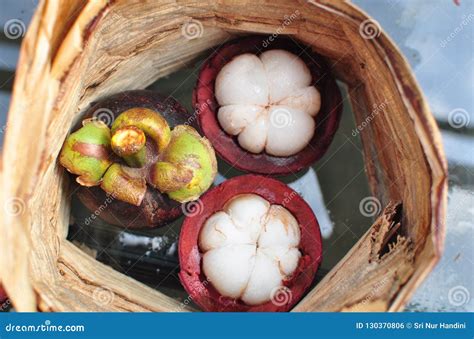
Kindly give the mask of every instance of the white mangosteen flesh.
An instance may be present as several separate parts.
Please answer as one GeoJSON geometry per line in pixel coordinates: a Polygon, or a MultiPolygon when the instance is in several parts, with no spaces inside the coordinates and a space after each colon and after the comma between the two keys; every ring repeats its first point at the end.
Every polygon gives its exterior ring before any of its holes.
{"type": "Polygon", "coordinates": [[[255,194],[242,194],[235,197],[225,205],[223,211],[216,212],[206,221],[199,235],[199,249],[203,253],[202,264],[204,274],[222,296],[238,299],[251,306],[262,304],[271,300],[272,293],[282,287],[284,281],[290,278],[297,268],[301,255],[299,248],[301,235],[300,226],[294,216],[285,208],[279,205],[272,205],[265,199],[255,194]]]}
{"type": "Polygon", "coordinates": [[[237,56],[223,67],[216,78],[215,91],[216,98],[220,106],[218,113],[218,119],[221,126],[228,134],[238,136],[239,145],[247,151],[258,154],[264,151],[271,155],[285,157],[293,155],[301,151],[310,141],[313,137],[315,132],[315,125],[314,118],[321,108],[321,99],[319,91],[311,85],[312,79],[310,70],[301,58],[285,50],[269,50],[258,56],[248,53],[237,56]]]}

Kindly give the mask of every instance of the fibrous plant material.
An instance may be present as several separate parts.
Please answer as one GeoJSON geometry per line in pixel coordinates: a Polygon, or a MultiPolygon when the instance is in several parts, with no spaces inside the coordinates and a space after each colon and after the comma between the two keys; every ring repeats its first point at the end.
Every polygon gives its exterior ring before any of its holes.
{"type": "MultiPolygon", "coordinates": [[[[444,244],[447,185],[447,167],[439,131],[428,105],[408,63],[394,43],[380,27],[371,37],[360,35],[365,23],[374,23],[373,19],[350,2],[321,0],[309,1],[274,1],[265,3],[221,0],[223,1],[179,1],[162,7],[161,2],[94,1],[40,1],[23,41],[13,90],[3,151],[1,206],[15,198],[29,208],[18,214],[4,214],[0,224],[1,257],[0,274],[17,311],[188,311],[190,307],[103,265],[86,255],[64,237],[70,211],[68,181],[56,161],[61,145],[78,113],[93,101],[101,100],[86,113],[90,116],[100,108],[103,97],[131,88],[145,88],[156,80],[169,74],[209,51],[213,52],[229,39],[245,34],[261,34],[258,44],[275,45],[273,33],[281,32],[306,47],[302,57],[315,51],[322,55],[334,74],[349,88],[346,103],[351,102],[356,125],[365,124],[358,134],[362,140],[366,171],[372,193],[384,207],[391,201],[403,202],[402,229],[411,246],[405,250],[415,259],[408,262],[392,251],[385,255],[384,263],[371,260],[365,253],[370,244],[355,246],[348,256],[348,269],[336,280],[329,279],[318,283],[319,292],[300,301],[297,311],[325,311],[349,309],[356,301],[373,296],[373,282],[388,281],[387,288],[372,302],[360,304],[360,311],[400,311],[440,258],[444,244]],[[182,34],[182,28],[192,17],[203,26],[198,38],[187,40],[182,34]],[[97,288],[113,291],[114,297],[108,304],[91,303],[91,296],[97,288]],[[381,104],[386,98],[391,101],[380,114],[372,115],[373,107],[381,104]],[[404,276],[387,270],[389,264],[404,276]]],[[[127,225],[134,227],[157,223],[174,205],[180,213],[179,205],[158,191],[148,188],[143,202],[153,213],[138,213],[145,210],[115,199],[121,206],[113,211],[127,225]],[[127,220],[127,215],[137,216],[138,221],[127,220]]],[[[189,116],[178,110],[168,114],[175,105],[165,98],[155,101],[156,95],[130,95],[126,92],[109,99],[106,106],[116,114],[132,107],[147,107],[161,112],[171,127],[185,123],[189,116]]],[[[91,187],[78,186],[80,192],[88,196],[96,207],[104,201],[105,192],[97,186],[91,187]]],[[[377,225],[367,218],[367,225],[372,235],[377,225]]],[[[105,208],[99,217],[104,218],[112,210],[105,208]]],[[[210,95],[208,105],[215,105],[215,100],[210,95]]],[[[324,99],[318,116],[324,113],[324,99]]],[[[321,90],[322,99],[329,97],[321,90]]]]}

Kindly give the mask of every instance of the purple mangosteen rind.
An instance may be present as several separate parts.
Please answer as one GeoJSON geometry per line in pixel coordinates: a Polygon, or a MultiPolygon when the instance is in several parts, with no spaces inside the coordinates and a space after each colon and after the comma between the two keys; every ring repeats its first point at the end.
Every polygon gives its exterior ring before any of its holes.
{"type": "MultiPolygon", "coordinates": [[[[192,114],[189,114],[185,108],[171,96],[167,97],[159,93],[149,90],[131,90],[118,93],[92,103],[90,108],[84,114],[84,119],[94,117],[104,122],[110,127],[116,117],[126,110],[138,107],[148,108],[160,113],[168,123],[171,128],[181,125],[189,125],[199,131],[199,127],[192,114]],[[111,113],[112,117],[107,116],[111,113]]],[[[73,128],[76,129],[80,127],[80,122],[73,128]]]]}
{"type": "Polygon", "coordinates": [[[285,184],[275,179],[258,175],[249,174],[230,179],[211,189],[201,196],[200,211],[187,216],[183,223],[179,239],[178,249],[180,264],[179,278],[183,286],[198,306],[205,311],[256,312],[285,312],[290,310],[301,298],[312,284],[317,271],[322,259],[322,240],[318,222],[310,206],[298,194],[285,184]],[[223,210],[226,203],[239,194],[257,194],[272,204],[280,205],[287,209],[297,220],[301,228],[301,239],[299,247],[302,254],[297,268],[290,279],[283,281],[284,286],[288,288],[290,297],[283,302],[274,302],[270,301],[254,306],[247,305],[241,301],[228,298],[219,294],[202,270],[202,254],[199,248],[199,235],[207,219],[217,212],[223,210]]]}
{"type": "Polygon", "coordinates": [[[265,44],[262,36],[251,36],[234,40],[225,44],[209,57],[201,68],[196,86],[193,93],[193,105],[198,117],[198,122],[205,136],[210,140],[219,156],[233,167],[247,172],[270,175],[285,175],[303,170],[321,158],[329,148],[339,124],[342,112],[342,96],[330,69],[322,57],[305,46],[289,38],[280,37],[270,44],[265,44]],[[321,108],[315,119],[315,134],[306,147],[298,153],[288,157],[277,157],[264,152],[258,154],[254,154],[243,149],[239,144],[237,137],[227,134],[220,125],[217,118],[217,113],[219,106],[215,97],[215,81],[222,67],[229,62],[236,56],[246,53],[260,54],[270,49],[282,49],[299,56],[306,64],[310,70],[313,79],[312,83],[319,91],[321,95],[321,108]]]}
{"type": "MultiPolygon", "coordinates": [[[[141,228],[151,228],[163,226],[179,218],[183,213],[182,204],[174,200],[150,185],[147,185],[147,190],[140,205],[136,206],[110,196],[98,186],[87,187],[75,183],[78,187],[76,194],[82,204],[92,212],[101,210],[99,217],[106,222],[120,227],[136,229],[141,228]]],[[[103,122],[109,127],[121,113],[130,109],[140,107],[150,109],[159,113],[163,116],[171,128],[181,125],[188,125],[199,130],[195,118],[190,114],[174,99],[149,90],[131,90],[112,95],[91,104],[90,108],[84,113],[83,119],[94,118],[103,122]]],[[[157,154],[156,148],[152,142],[147,140],[146,144],[147,154],[157,154]]],[[[123,160],[112,152],[110,156],[113,162],[123,162],[123,160]]],[[[74,126],[73,131],[81,128],[81,121],[74,126]]]]}

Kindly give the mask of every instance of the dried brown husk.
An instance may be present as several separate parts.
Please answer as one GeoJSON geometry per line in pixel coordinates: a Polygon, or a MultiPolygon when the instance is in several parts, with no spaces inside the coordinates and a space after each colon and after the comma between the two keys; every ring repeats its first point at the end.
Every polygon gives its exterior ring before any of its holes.
{"type": "Polygon", "coordinates": [[[2,185],[2,204],[16,202],[20,209],[14,213],[4,211],[0,227],[0,275],[15,307],[21,311],[47,310],[62,311],[189,311],[177,301],[99,263],[66,240],[70,209],[70,186],[57,161],[60,148],[71,126],[80,119],[80,114],[92,101],[126,89],[144,88],[156,80],[182,67],[209,49],[237,35],[256,33],[270,35],[279,32],[300,40],[327,58],[337,76],[348,85],[357,126],[361,125],[371,114],[373,107],[387,101],[383,114],[376,114],[360,133],[364,148],[366,170],[373,193],[386,207],[382,215],[346,256],[296,307],[296,311],[395,311],[401,309],[441,256],[445,230],[446,186],[446,164],[437,127],[407,62],[384,32],[367,40],[359,33],[360,25],[370,17],[348,2],[324,0],[312,1],[180,1],[46,1],[41,1],[22,44],[10,110],[3,156],[2,185]],[[196,38],[188,40],[183,33],[183,27],[197,21],[203,27],[196,38]],[[111,298],[106,302],[93,302],[92,297],[103,291],[110,292],[111,298]]]}

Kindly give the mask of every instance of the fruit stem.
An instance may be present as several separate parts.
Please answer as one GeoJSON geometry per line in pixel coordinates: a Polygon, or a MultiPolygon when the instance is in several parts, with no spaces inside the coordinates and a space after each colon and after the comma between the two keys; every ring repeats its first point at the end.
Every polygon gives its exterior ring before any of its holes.
{"type": "Polygon", "coordinates": [[[116,129],[112,134],[111,143],[112,150],[118,155],[124,159],[129,166],[134,167],[143,167],[146,162],[146,149],[145,145],[146,141],[145,133],[140,129],[134,126],[127,126],[116,129]]]}
{"type": "Polygon", "coordinates": [[[124,127],[133,126],[144,132],[155,144],[158,152],[162,152],[167,147],[171,137],[171,131],[167,122],[161,114],[150,109],[140,107],[136,107],[128,110],[120,114],[111,126],[112,134],[114,134],[116,130],[124,127]]]}

